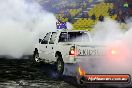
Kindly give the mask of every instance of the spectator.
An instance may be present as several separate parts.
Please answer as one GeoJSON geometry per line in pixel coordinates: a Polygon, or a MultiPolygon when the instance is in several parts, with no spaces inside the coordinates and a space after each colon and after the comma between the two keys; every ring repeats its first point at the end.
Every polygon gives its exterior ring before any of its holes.
{"type": "Polygon", "coordinates": [[[124,8],[128,8],[128,3],[126,1],[123,6],[124,8]]]}
{"type": "Polygon", "coordinates": [[[96,17],[94,13],[91,17],[91,19],[95,21],[96,19],[96,17]]]}
{"type": "Polygon", "coordinates": [[[111,10],[111,8],[109,6],[108,12],[112,11],[111,10]]]}
{"type": "Polygon", "coordinates": [[[70,13],[68,15],[68,22],[71,22],[72,21],[72,17],[70,13]]]}
{"type": "Polygon", "coordinates": [[[125,16],[123,12],[122,11],[118,11],[120,12],[117,14],[117,21],[120,23],[126,23],[125,20],[125,16]]]}
{"type": "Polygon", "coordinates": [[[104,16],[102,15],[99,16],[99,21],[103,22],[104,20],[104,16]]]}
{"type": "Polygon", "coordinates": [[[122,23],[127,23],[125,21],[125,17],[123,16],[122,15],[121,22],[122,23]]]}
{"type": "Polygon", "coordinates": [[[85,18],[85,16],[84,12],[82,12],[82,16],[80,17],[85,18]]]}
{"type": "Polygon", "coordinates": [[[122,14],[126,17],[124,18],[128,18],[129,16],[129,12],[125,10],[123,10],[122,14]]]}
{"type": "Polygon", "coordinates": [[[109,8],[108,11],[110,17],[111,15],[111,10],[113,9],[109,8]]]}
{"type": "Polygon", "coordinates": [[[115,13],[115,9],[113,9],[109,8],[108,10],[109,16],[113,16],[115,13]]]}
{"type": "Polygon", "coordinates": [[[105,0],[105,3],[108,4],[110,3],[109,0],[105,0]]]}
{"type": "Polygon", "coordinates": [[[86,18],[88,19],[89,18],[89,14],[87,13],[85,13],[86,18]]]}
{"type": "Polygon", "coordinates": [[[82,13],[82,18],[87,18],[88,20],[89,16],[88,13],[82,13]]]}
{"type": "Polygon", "coordinates": [[[129,6],[127,2],[126,1],[123,5],[125,11],[127,12],[128,10],[128,6],[129,6]]]}

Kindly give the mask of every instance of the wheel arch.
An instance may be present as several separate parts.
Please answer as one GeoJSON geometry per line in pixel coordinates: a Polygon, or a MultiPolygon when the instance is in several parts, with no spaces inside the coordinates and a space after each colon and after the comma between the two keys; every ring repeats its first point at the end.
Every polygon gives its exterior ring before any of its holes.
{"type": "Polygon", "coordinates": [[[35,48],[34,50],[34,54],[36,53],[40,53],[38,51],[38,48],[35,48]]]}

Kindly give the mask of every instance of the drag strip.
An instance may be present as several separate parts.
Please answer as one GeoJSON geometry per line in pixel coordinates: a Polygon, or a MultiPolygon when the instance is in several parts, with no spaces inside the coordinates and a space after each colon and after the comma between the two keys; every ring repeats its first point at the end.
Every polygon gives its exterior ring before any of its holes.
{"type": "Polygon", "coordinates": [[[71,88],[75,88],[75,87],[67,83],[62,80],[57,80],[59,79],[55,78],[55,74],[49,69],[50,67],[51,69],[52,65],[44,64],[36,64],[30,59],[10,59],[0,58],[0,88],[26,88],[24,87],[29,88],[68,88],[66,87],[71,88]]]}
{"type": "MultiPolygon", "coordinates": [[[[45,64],[42,63],[38,64],[34,63],[31,58],[33,57],[28,58],[30,59],[12,59],[0,58],[0,88],[93,88],[93,87],[98,85],[96,84],[86,85],[82,87],[82,86],[77,85],[75,77],[65,76],[62,77],[62,79],[57,79],[57,76],[55,72],[54,71],[54,67],[53,65],[45,64]]],[[[98,88],[102,88],[102,86],[98,86],[98,88]]],[[[114,88],[113,86],[112,88],[114,88]]]]}

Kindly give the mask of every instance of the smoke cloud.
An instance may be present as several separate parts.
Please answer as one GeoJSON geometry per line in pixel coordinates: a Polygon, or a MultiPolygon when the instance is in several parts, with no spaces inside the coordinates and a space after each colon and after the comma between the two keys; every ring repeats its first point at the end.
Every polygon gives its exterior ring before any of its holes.
{"type": "MultiPolygon", "coordinates": [[[[105,47],[106,51],[107,49],[112,50],[112,49],[116,50],[117,54],[117,57],[113,58],[110,54],[112,53],[110,52],[108,52],[107,56],[104,56],[102,61],[98,62],[100,63],[95,63],[99,66],[94,68],[98,68],[95,70],[100,73],[100,72],[109,73],[123,73],[132,74],[131,68],[132,66],[132,58],[131,60],[132,56],[131,57],[132,49],[132,45],[131,47],[132,41],[132,34],[131,36],[132,32],[132,27],[129,27],[128,32],[127,29],[122,29],[120,28],[120,24],[115,21],[114,21],[110,19],[106,19],[105,22],[100,22],[96,24],[98,25],[95,25],[95,30],[96,30],[94,38],[97,44],[104,45],[105,45],[106,49],[105,47]],[[124,31],[125,30],[127,31],[124,31]]],[[[129,23],[131,23],[130,20],[129,23]]]]}
{"type": "Polygon", "coordinates": [[[28,2],[28,0],[0,0],[0,55],[8,55],[17,58],[21,57],[23,55],[27,55],[32,54],[34,47],[35,42],[38,41],[38,37],[42,36],[41,35],[45,36],[44,34],[49,31],[56,31],[56,24],[57,20],[53,14],[48,12],[43,9],[42,8],[38,3],[32,1],[28,2]]]}
{"type": "Polygon", "coordinates": [[[99,22],[95,25],[94,30],[95,28],[95,32],[93,36],[93,45],[98,45],[105,46],[104,49],[105,50],[107,50],[106,54],[107,55],[102,57],[95,59],[97,58],[91,58],[87,57],[87,61],[83,62],[83,66],[85,70],[86,69],[87,72],[97,74],[130,74],[132,76],[132,43],[132,26],[130,25],[132,22],[131,20],[128,20],[127,23],[128,29],[121,29],[120,27],[120,23],[118,23],[115,21],[108,18],[106,18],[104,22],[99,22]],[[114,54],[117,54],[114,56],[112,56],[111,52],[108,51],[114,50],[114,54]]]}

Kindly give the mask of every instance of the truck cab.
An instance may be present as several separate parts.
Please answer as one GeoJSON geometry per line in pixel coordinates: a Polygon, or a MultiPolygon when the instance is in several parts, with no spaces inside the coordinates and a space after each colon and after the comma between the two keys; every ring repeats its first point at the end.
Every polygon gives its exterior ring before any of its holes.
{"type": "Polygon", "coordinates": [[[34,52],[34,60],[37,62],[43,62],[52,64],[56,64],[57,67],[55,67],[59,70],[61,70],[60,73],[62,73],[64,69],[64,64],[67,63],[75,64],[77,62],[76,58],[77,52],[77,45],[84,44],[85,42],[89,43],[91,41],[91,37],[89,33],[86,31],[82,31],[76,30],[78,31],[63,31],[51,32],[47,33],[43,39],[39,39],[39,43],[37,44],[36,45],[34,52]]]}

